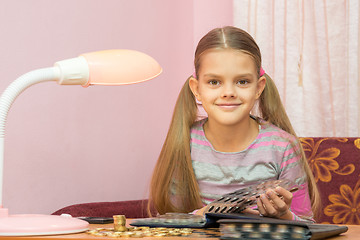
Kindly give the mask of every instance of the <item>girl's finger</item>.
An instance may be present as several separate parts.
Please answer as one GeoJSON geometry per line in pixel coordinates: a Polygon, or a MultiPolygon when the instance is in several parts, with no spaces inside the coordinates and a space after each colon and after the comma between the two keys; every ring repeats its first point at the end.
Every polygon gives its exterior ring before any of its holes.
{"type": "Polygon", "coordinates": [[[266,214],[267,216],[266,211],[260,198],[259,198],[255,201],[257,201],[258,210],[261,215],[266,216],[266,214]]]}
{"type": "Polygon", "coordinates": [[[256,210],[249,208],[247,208],[241,212],[246,213],[257,215],[258,215],[261,213],[257,210],[256,210]]]}
{"type": "Polygon", "coordinates": [[[264,208],[266,212],[265,214],[262,214],[266,216],[271,216],[273,217],[277,215],[278,213],[277,208],[276,210],[273,204],[270,200],[266,194],[261,194],[260,197],[260,201],[261,201],[264,208]]]}
{"type": "Polygon", "coordinates": [[[278,196],[276,192],[275,192],[271,189],[266,191],[266,195],[271,201],[269,202],[272,202],[272,205],[276,211],[277,210],[280,213],[286,212],[287,211],[289,207],[285,201],[279,196],[278,196]]]}
{"type": "Polygon", "coordinates": [[[281,187],[277,187],[276,186],[275,191],[278,195],[282,196],[283,199],[286,204],[290,207],[293,197],[293,194],[289,191],[281,187]]]}

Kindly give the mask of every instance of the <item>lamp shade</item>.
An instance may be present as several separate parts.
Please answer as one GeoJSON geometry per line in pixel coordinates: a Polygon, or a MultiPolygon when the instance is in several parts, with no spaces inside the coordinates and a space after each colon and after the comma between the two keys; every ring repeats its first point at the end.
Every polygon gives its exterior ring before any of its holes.
{"type": "Polygon", "coordinates": [[[114,50],[107,50],[88,53],[80,55],[85,58],[89,68],[89,81],[83,86],[96,85],[118,85],[131,84],[146,81],[156,77],[162,72],[162,69],[158,62],[148,55],[138,51],[125,49],[116,49],[114,50]]]}

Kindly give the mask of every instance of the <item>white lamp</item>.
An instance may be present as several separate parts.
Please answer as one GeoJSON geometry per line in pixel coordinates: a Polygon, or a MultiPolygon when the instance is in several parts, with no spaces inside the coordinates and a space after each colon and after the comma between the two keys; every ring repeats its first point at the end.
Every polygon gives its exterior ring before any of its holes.
{"type": "Polygon", "coordinates": [[[156,77],[162,72],[160,65],[151,57],[143,53],[133,50],[117,49],[94,52],[81,55],[79,57],[61,61],[55,63],[54,67],[40,69],[32,71],[23,75],[14,81],[3,93],[0,98],[0,236],[22,236],[63,234],[81,232],[87,230],[89,224],[85,221],[71,217],[48,215],[30,214],[8,215],[8,209],[4,208],[2,204],[4,152],[4,147],[5,125],[8,112],[12,104],[20,93],[32,85],[42,82],[49,81],[56,81],[62,85],[81,85],[85,87],[92,85],[116,85],[131,84],[146,81],[156,77]]]}

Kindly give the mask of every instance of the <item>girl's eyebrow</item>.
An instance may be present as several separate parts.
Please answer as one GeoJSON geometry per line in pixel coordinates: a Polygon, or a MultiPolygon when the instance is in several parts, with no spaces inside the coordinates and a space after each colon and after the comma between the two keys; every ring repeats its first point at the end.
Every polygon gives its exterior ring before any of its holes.
{"type": "MultiPolygon", "coordinates": [[[[253,74],[249,73],[242,73],[244,74],[239,74],[234,77],[237,78],[242,77],[246,77],[250,78],[253,77],[253,74]]],[[[221,77],[223,76],[215,74],[209,73],[208,74],[204,74],[204,77],[221,77]]]]}
{"type": "Polygon", "coordinates": [[[219,75],[210,73],[208,74],[204,74],[204,77],[221,77],[219,75]]]}

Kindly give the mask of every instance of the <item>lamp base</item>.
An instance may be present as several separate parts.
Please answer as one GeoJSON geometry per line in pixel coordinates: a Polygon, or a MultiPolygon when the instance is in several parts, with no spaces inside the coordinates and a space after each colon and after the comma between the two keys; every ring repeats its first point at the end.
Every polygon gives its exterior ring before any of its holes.
{"type": "Polygon", "coordinates": [[[0,236],[27,236],[50,235],[67,234],[83,232],[88,230],[89,222],[68,216],[45,215],[33,214],[20,214],[18,215],[9,215],[6,217],[0,217],[0,236]]]}

